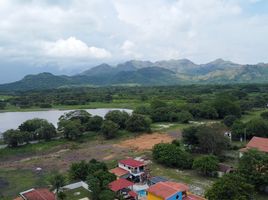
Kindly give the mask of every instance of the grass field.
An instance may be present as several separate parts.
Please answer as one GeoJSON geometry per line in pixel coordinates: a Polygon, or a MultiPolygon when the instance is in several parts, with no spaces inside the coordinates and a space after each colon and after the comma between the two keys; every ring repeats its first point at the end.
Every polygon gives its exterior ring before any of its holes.
{"type": "Polygon", "coordinates": [[[257,109],[259,110],[254,110],[247,113],[248,114],[243,115],[241,119],[243,122],[247,122],[254,118],[256,118],[260,117],[260,114],[265,111],[268,111],[267,109],[257,109]]]}
{"type": "Polygon", "coordinates": [[[42,173],[39,173],[28,170],[5,169],[0,169],[0,199],[3,200],[8,200],[12,199],[21,192],[30,189],[34,187],[43,187],[47,186],[46,178],[46,174],[42,173]]]}
{"type": "Polygon", "coordinates": [[[65,191],[64,192],[66,195],[66,200],[79,200],[83,198],[87,198],[86,197],[90,198],[91,193],[87,190],[82,187],[79,188],[65,191]]]}

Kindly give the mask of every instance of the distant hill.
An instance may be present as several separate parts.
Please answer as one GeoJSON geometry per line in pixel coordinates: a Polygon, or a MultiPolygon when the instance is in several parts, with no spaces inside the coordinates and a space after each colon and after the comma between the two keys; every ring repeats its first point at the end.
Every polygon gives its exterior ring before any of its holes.
{"type": "Polygon", "coordinates": [[[204,64],[198,65],[187,59],[181,59],[179,60],[167,60],[154,62],[133,60],[129,61],[113,66],[106,64],[102,64],[80,73],[74,76],[57,76],[50,73],[43,73],[35,75],[27,75],[22,80],[11,83],[0,85],[0,91],[16,91],[37,90],[58,88],[62,87],[83,86],[97,86],[120,85],[163,85],[186,84],[205,84],[248,83],[268,83],[268,64],[262,63],[254,65],[242,65],[220,59],[204,64]]]}

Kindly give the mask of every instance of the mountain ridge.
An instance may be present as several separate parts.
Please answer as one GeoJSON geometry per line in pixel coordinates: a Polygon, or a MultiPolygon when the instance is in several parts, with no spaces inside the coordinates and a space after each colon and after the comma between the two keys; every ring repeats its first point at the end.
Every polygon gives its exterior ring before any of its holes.
{"type": "Polygon", "coordinates": [[[239,64],[221,59],[217,59],[205,64],[197,64],[187,59],[172,60],[163,60],[154,62],[148,61],[132,60],[121,63],[114,66],[104,63],[91,68],[73,76],[59,75],[53,75],[52,73],[46,72],[34,75],[27,75],[22,80],[11,83],[8,83],[0,85],[0,91],[20,91],[35,90],[52,89],[64,87],[81,86],[98,86],[121,85],[164,85],[187,84],[215,84],[238,83],[268,83],[268,64],[264,63],[259,63],[254,65],[246,64],[239,64]]]}

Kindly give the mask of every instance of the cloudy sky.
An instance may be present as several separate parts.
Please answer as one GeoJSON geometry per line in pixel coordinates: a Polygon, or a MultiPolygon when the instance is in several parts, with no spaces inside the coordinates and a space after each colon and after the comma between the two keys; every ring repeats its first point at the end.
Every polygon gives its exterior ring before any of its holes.
{"type": "Polygon", "coordinates": [[[29,73],[37,73],[43,71],[48,71],[58,74],[71,74],[104,62],[114,64],[132,59],[149,60],[155,60],[187,58],[197,63],[205,63],[218,58],[229,60],[240,63],[249,63],[268,62],[268,0],[262,0],[0,0],[0,83],[16,80],[29,73]]]}

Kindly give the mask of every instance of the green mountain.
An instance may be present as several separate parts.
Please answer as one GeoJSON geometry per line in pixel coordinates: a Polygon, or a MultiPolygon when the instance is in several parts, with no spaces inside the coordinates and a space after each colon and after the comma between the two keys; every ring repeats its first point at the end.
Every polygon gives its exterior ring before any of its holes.
{"type": "Polygon", "coordinates": [[[97,86],[120,85],[163,85],[186,84],[215,84],[238,83],[268,83],[268,64],[262,63],[254,65],[242,65],[220,59],[204,64],[198,65],[187,59],[182,59],[180,60],[173,60],[152,62],[148,61],[141,61],[133,60],[113,66],[106,64],[99,65],[74,76],[57,76],[50,73],[43,73],[35,75],[27,75],[22,80],[11,83],[0,85],[0,91],[15,91],[38,90],[77,86],[97,86]]]}

